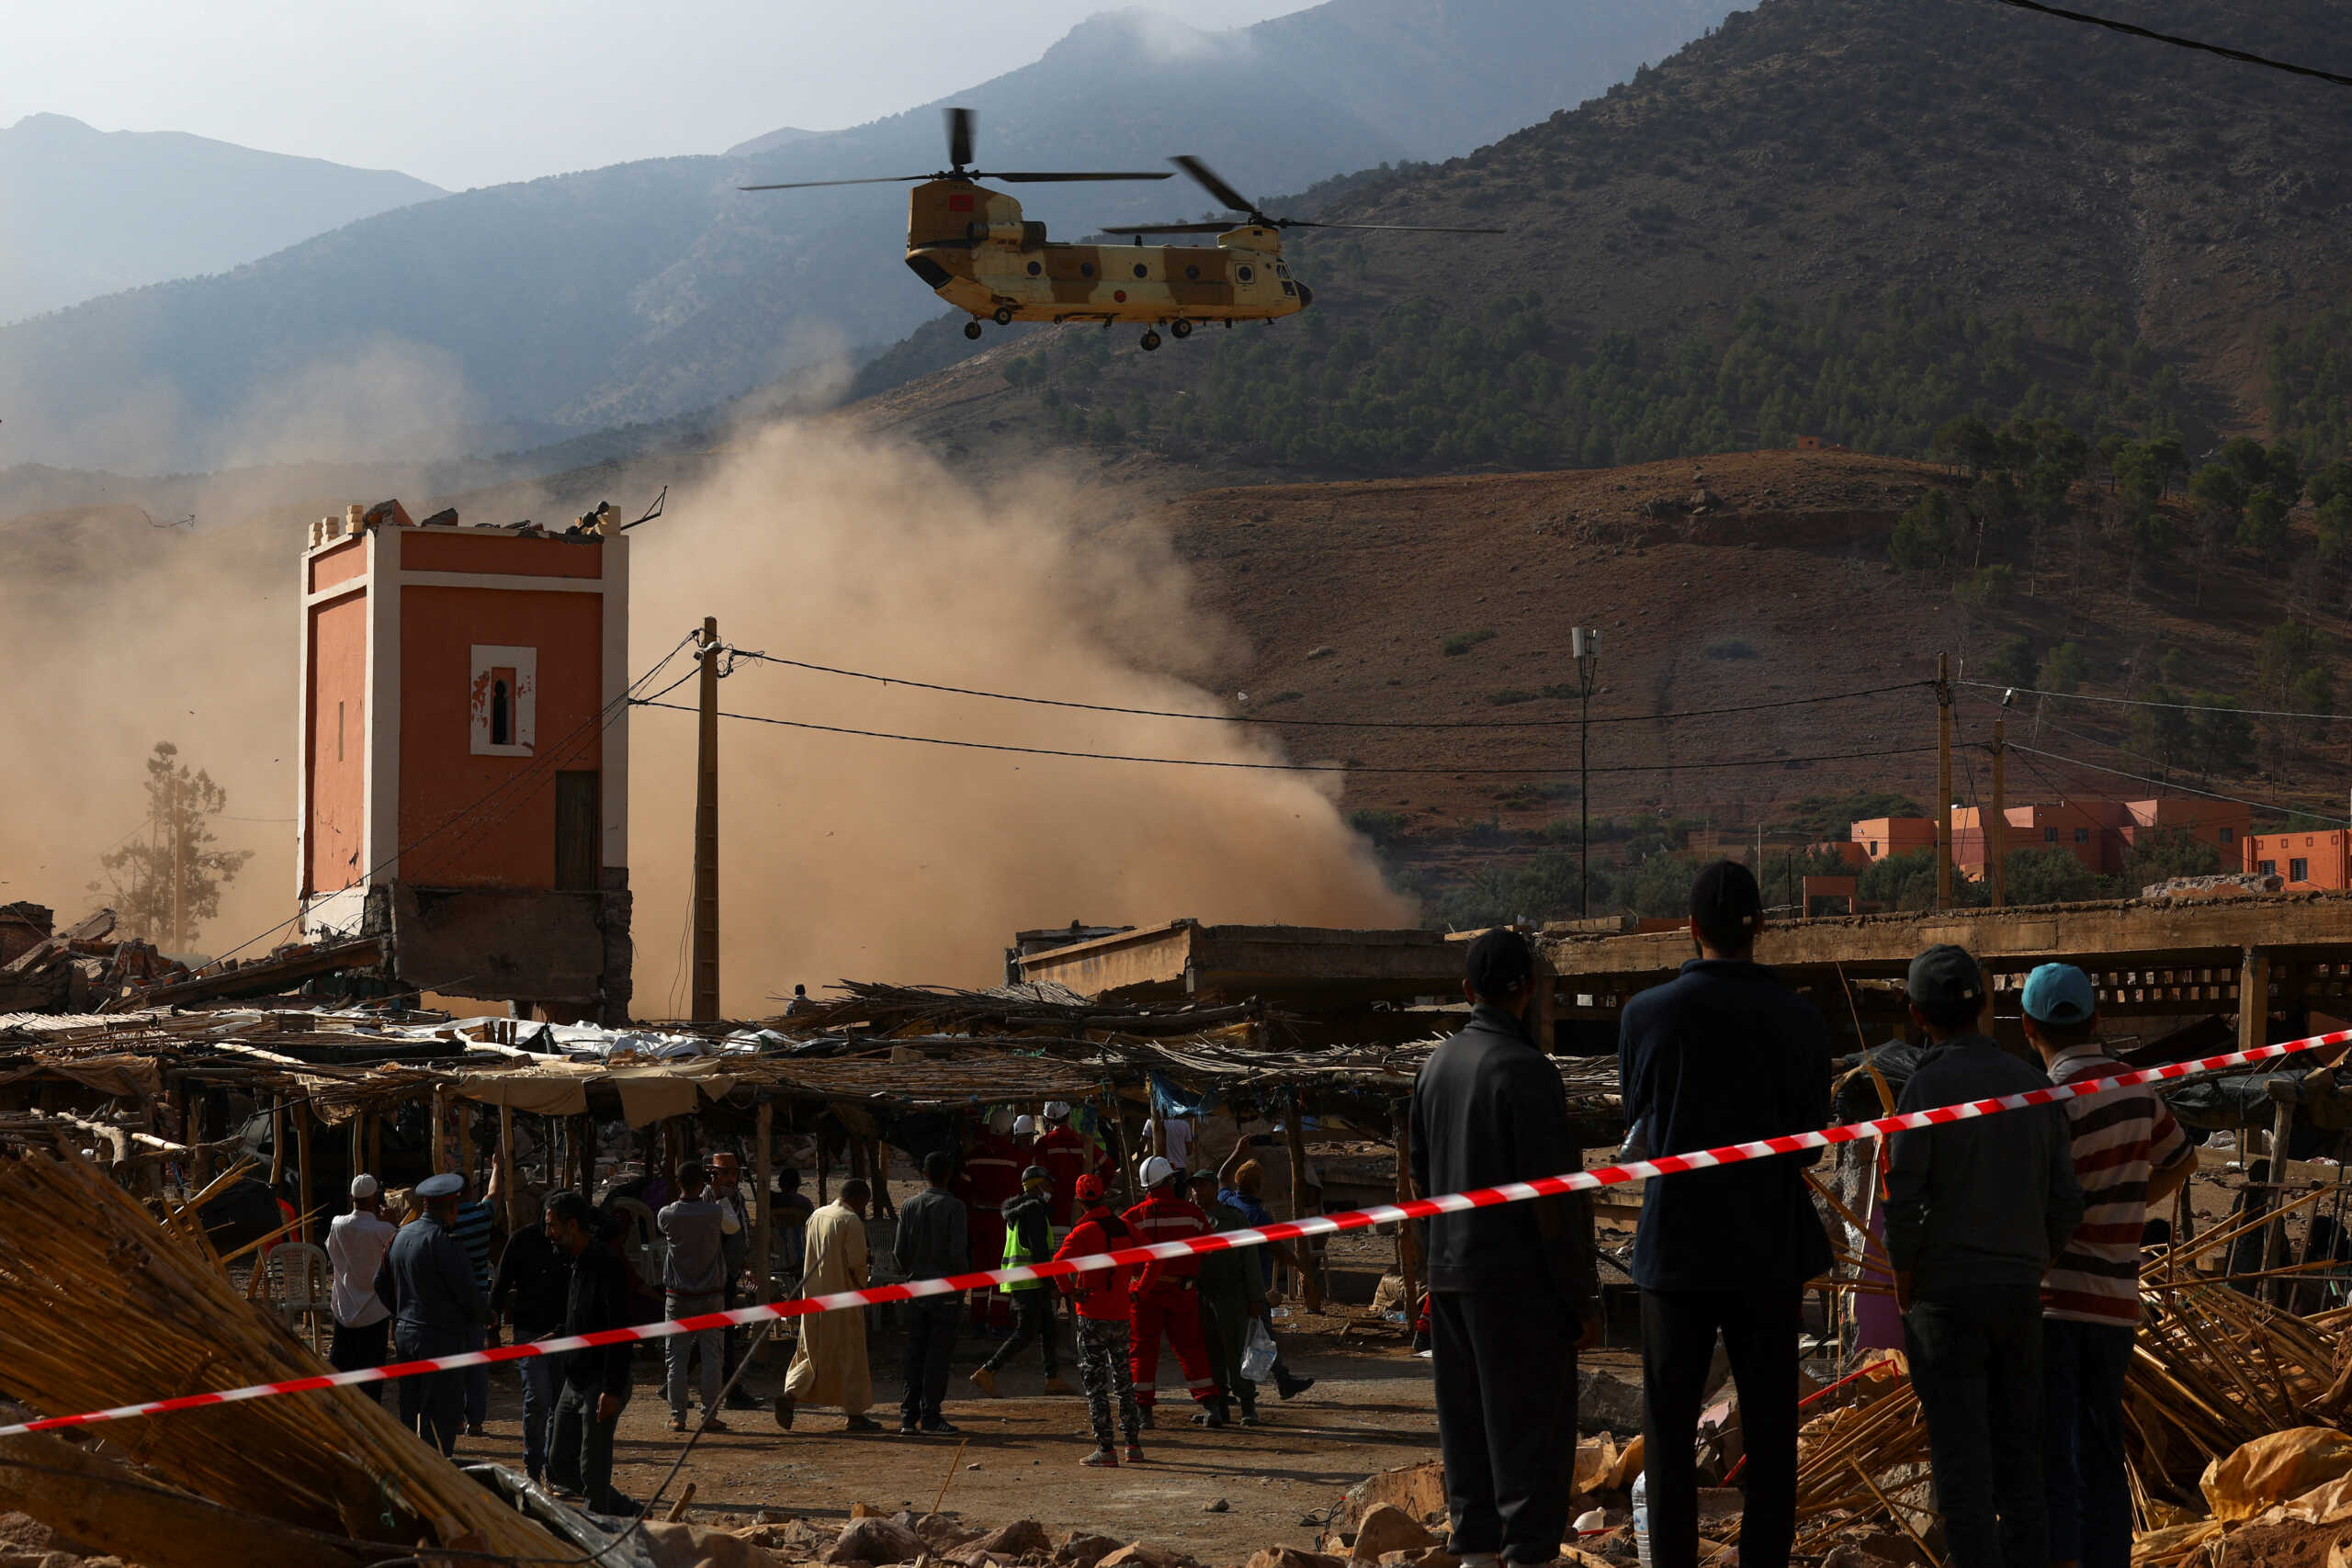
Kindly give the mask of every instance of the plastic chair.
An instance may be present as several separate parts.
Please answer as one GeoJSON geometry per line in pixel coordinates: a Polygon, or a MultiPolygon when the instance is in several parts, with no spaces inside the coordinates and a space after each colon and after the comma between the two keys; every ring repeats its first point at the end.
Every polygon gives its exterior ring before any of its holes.
{"type": "Polygon", "coordinates": [[[267,1255],[268,1286],[272,1306],[286,1322],[291,1332],[307,1333],[313,1348],[322,1351],[326,1326],[332,1323],[332,1269],[326,1252],[317,1245],[288,1241],[273,1247],[267,1255]]]}

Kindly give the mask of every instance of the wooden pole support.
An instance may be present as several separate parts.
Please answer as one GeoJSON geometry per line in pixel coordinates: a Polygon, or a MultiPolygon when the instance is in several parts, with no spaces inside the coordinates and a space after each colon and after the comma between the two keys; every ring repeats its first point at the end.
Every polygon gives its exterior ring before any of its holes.
{"type": "MultiPolygon", "coordinates": [[[[752,1258],[755,1303],[764,1305],[775,1299],[773,1265],[774,1215],[772,1196],[774,1103],[772,1100],[763,1093],[756,1103],[752,1176],[755,1186],[752,1258]]],[[[764,1357],[767,1338],[758,1340],[764,1357]]]]}
{"type": "Polygon", "coordinates": [[[1938,708],[1938,795],[1934,818],[1937,825],[1937,909],[1950,909],[1952,900],[1953,850],[1952,790],[1952,692],[1949,654],[1939,654],[1936,691],[1938,708]]]}
{"type": "Polygon", "coordinates": [[[1993,908],[2006,908],[2006,750],[2005,718],[1996,717],[1994,723],[1991,768],[1992,810],[1982,825],[1993,908]]]}
{"type": "Polygon", "coordinates": [[[314,1163],[312,1156],[312,1131],[314,1119],[307,1096],[298,1109],[296,1125],[297,1153],[299,1163],[299,1187],[300,1238],[306,1243],[313,1240],[314,1183],[314,1163]]]}
{"type": "MultiPolygon", "coordinates": [[[[1289,1096],[1285,1120],[1291,1179],[1290,1217],[1295,1221],[1306,1217],[1307,1168],[1303,1125],[1304,1110],[1301,1096],[1295,1091],[1289,1096]]],[[[1301,1271],[1300,1295],[1307,1311],[1319,1313],[1322,1303],[1322,1282],[1313,1238],[1300,1238],[1296,1247],[1301,1271]]]]}
{"type": "Polygon", "coordinates": [[[692,991],[690,1018],[696,1022],[717,1021],[720,1015],[719,967],[718,636],[716,617],[705,617],[699,643],[698,739],[693,868],[692,991]]]}
{"type": "MultiPolygon", "coordinates": [[[[1404,1220],[1398,1224],[1396,1252],[1408,1322],[1411,1321],[1419,1299],[1419,1283],[1421,1276],[1419,1238],[1415,1220],[1404,1220]]],[[[1396,1197],[1399,1205],[1410,1201],[1415,1195],[1411,1175],[1411,1134],[1408,1101],[1399,1103],[1391,1110],[1396,1163],[1396,1197]]]]}

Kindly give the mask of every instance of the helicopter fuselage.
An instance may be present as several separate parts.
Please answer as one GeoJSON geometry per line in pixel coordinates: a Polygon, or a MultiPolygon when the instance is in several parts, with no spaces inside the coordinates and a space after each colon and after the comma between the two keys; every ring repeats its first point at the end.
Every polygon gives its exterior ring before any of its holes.
{"type": "Polygon", "coordinates": [[[943,299],[975,317],[999,321],[1182,323],[1179,336],[1193,323],[1273,319],[1296,313],[1312,300],[1309,289],[1290,275],[1277,230],[1250,222],[1222,232],[1208,245],[1120,245],[1049,242],[1043,223],[1024,220],[1015,198],[968,181],[944,178],[917,185],[910,193],[907,265],[943,299]]]}

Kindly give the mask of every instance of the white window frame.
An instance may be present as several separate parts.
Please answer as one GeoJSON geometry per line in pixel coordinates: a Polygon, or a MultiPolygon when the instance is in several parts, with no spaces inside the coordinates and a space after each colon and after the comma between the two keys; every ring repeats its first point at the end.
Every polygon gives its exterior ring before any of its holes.
{"type": "Polygon", "coordinates": [[[534,755],[536,705],[536,649],[491,645],[471,645],[468,706],[470,733],[470,754],[483,756],[529,757],[534,755]],[[510,716],[511,743],[500,744],[492,741],[492,717],[489,689],[492,671],[509,666],[516,672],[510,716]]]}

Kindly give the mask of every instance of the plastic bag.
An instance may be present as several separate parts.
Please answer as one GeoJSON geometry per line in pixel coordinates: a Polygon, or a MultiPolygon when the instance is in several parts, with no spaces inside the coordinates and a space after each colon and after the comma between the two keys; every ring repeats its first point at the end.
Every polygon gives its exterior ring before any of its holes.
{"type": "Polygon", "coordinates": [[[1277,1348],[1263,1320],[1252,1317],[1240,1359],[1241,1377],[1252,1382],[1261,1382],[1271,1379],[1278,1355],[1277,1348]]]}

